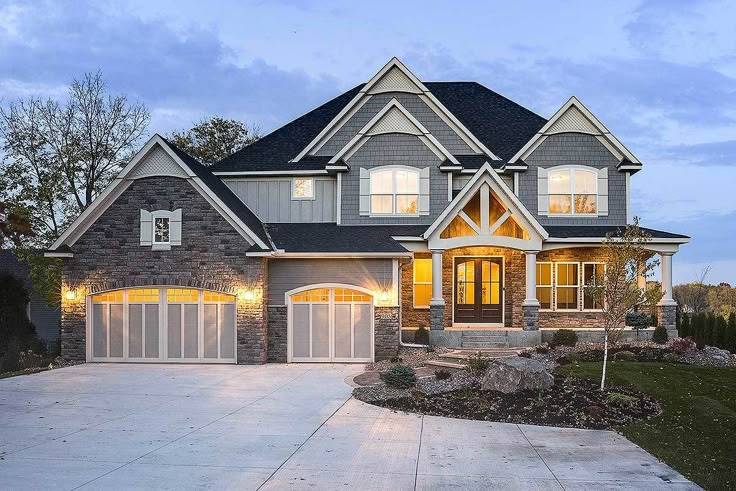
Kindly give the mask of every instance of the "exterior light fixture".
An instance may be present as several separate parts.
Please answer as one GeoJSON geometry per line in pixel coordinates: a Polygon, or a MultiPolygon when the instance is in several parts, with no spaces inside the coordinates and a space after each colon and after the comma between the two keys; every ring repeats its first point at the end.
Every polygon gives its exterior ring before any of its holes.
{"type": "Polygon", "coordinates": [[[254,300],[255,298],[255,293],[252,289],[248,289],[243,292],[242,296],[244,300],[250,302],[254,300]]]}
{"type": "Polygon", "coordinates": [[[76,296],[76,291],[72,289],[70,289],[66,291],[65,296],[66,300],[72,301],[75,300],[76,296]]]}
{"type": "Polygon", "coordinates": [[[387,303],[389,300],[389,293],[386,289],[382,289],[384,290],[381,290],[379,298],[382,303],[387,303]]]}

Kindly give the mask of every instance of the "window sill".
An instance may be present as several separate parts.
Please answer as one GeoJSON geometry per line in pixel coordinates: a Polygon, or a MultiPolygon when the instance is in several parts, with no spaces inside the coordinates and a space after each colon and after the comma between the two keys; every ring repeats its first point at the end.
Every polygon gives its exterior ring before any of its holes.
{"type": "Polygon", "coordinates": [[[152,246],[152,250],[157,251],[164,251],[171,250],[171,245],[169,244],[153,244],[152,246]]]}
{"type": "Polygon", "coordinates": [[[291,199],[293,201],[313,201],[316,199],[313,195],[313,197],[296,197],[292,196],[291,199]]]}
{"type": "Polygon", "coordinates": [[[413,308],[415,310],[430,310],[430,306],[418,306],[414,305],[413,308]]]}

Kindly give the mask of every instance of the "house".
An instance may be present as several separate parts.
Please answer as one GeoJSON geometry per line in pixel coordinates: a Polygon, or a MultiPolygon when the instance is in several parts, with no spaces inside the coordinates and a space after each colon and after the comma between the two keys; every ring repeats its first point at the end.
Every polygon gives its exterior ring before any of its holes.
{"type": "Polygon", "coordinates": [[[49,305],[46,299],[34,291],[28,263],[18,258],[11,250],[0,251],[0,272],[10,274],[23,282],[29,294],[30,298],[26,308],[28,318],[34,326],[38,337],[50,348],[54,348],[60,337],[60,327],[61,311],[58,305],[49,305]]]}
{"type": "MultiPolygon", "coordinates": [[[[616,233],[631,220],[630,179],[643,164],[574,96],[547,120],[475,82],[422,82],[395,58],[372,78],[275,131],[208,169],[157,134],[151,139],[92,204],[53,245],[47,255],[63,258],[62,351],[67,358],[91,361],[219,362],[228,363],[368,361],[396,355],[402,331],[428,326],[432,343],[449,346],[535,345],[562,326],[600,335],[603,315],[584,287],[601,280],[606,259],[600,246],[607,233],[616,233]]],[[[659,307],[661,323],[674,330],[675,304],[672,298],[672,257],[688,237],[650,229],[649,250],[661,256],[664,296],[659,307]]]]}

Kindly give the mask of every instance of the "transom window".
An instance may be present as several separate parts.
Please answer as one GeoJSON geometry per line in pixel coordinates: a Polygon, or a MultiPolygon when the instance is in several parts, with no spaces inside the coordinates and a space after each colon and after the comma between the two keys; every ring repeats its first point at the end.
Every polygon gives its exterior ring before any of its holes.
{"type": "Polygon", "coordinates": [[[154,221],[153,226],[154,226],[153,241],[154,244],[170,244],[170,217],[154,217],[154,221]]]}
{"type": "Polygon", "coordinates": [[[305,200],[314,199],[314,178],[294,178],[292,181],[292,199],[297,200],[305,200]]]}
{"type": "Polygon", "coordinates": [[[370,171],[370,213],[376,215],[418,215],[419,185],[419,171],[406,168],[381,168],[370,171]]]}
{"type": "Polygon", "coordinates": [[[413,264],[413,295],[415,308],[428,308],[431,300],[432,282],[432,260],[429,258],[416,258],[413,264]]]}
{"type": "Polygon", "coordinates": [[[549,214],[570,215],[595,215],[597,211],[597,172],[573,167],[550,171],[548,176],[549,214]]]}

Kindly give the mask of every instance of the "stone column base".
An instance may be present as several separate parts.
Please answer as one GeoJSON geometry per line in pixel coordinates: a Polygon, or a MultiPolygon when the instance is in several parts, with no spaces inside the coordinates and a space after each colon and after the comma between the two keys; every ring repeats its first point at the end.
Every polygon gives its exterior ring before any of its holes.
{"type": "Polygon", "coordinates": [[[657,306],[658,326],[662,326],[666,328],[670,337],[677,336],[676,315],[677,304],[673,304],[671,305],[661,305],[657,306]]]}
{"type": "Polygon", "coordinates": [[[444,330],[445,325],[444,316],[445,305],[434,305],[430,304],[430,330],[444,330]]]}
{"type": "Polygon", "coordinates": [[[535,305],[526,305],[522,306],[523,318],[523,330],[528,331],[534,331],[539,329],[539,313],[540,307],[535,305]]]}
{"type": "Polygon", "coordinates": [[[399,338],[400,334],[399,325],[399,306],[394,307],[375,307],[374,318],[374,349],[375,361],[387,359],[397,356],[400,343],[399,338]]]}

